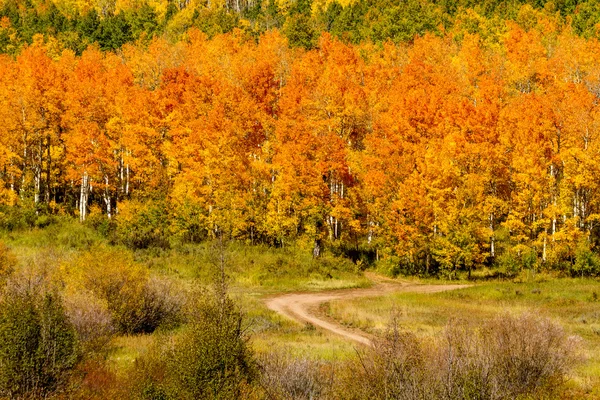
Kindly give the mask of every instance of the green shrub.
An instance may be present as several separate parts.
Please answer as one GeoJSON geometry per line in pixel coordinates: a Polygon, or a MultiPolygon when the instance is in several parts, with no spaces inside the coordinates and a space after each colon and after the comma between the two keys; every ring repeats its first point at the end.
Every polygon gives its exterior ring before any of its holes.
{"type": "Polygon", "coordinates": [[[108,311],[117,330],[123,333],[150,333],[163,324],[171,325],[179,320],[180,310],[184,301],[181,291],[177,291],[167,280],[151,277],[148,269],[144,266],[134,262],[130,253],[113,249],[101,247],[96,247],[88,252],[84,253],[72,263],[67,266],[63,279],[71,292],[78,293],[90,291],[93,295],[105,302],[108,311]]]}
{"type": "Polygon", "coordinates": [[[600,257],[592,251],[586,239],[585,241],[580,242],[575,253],[575,262],[571,269],[571,275],[576,276],[600,276],[600,257]]]}
{"type": "Polygon", "coordinates": [[[12,231],[35,226],[35,224],[37,217],[35,209],[31,208],[16,206],[8,206],[2,205],[0,208],[0,228],[8,231],[12,231]]]}
{"type": "Polygon", "coordinates": [[[234,399],[246,398],[254,390],[252,384],[257,377],[258,371],[253,354],[248,344],[244,316],[228,296],[222,292],[218,295],[204,293],[192,311],[193,319],[181,334],[174,339],[160,341],[142,358],[137,361],[133,397],[144,399],[234,399]]]}
{"type": "Polygon", "coordinates": [[[69,372],[78,360],[78,346],[75,331],[66,316],[59,296],[50,293],[40,294],[28,289],[14,288],[8,290],[0,305],[0,395],[12,398],[45,398],[50,393],[59,389],[65,382],[69,372]]]}
{"type": "Polygon", "coordinates": [[[132,249],[144,249],[152,247],[166,248],[170,248],[168,211],[165,203],[160,201],[143,203],[131,200],[133,201],[123,202],[120,206],[118,215],[115,219],[116,223],[113,234],[113,241],[120,243],[132,249]]]}
{"type": "Polygon", "coordinates": [[[203,296],[196,308],[198,317],[191,323],[174,349],[167,365],[174,382],[176,398],[205,399],[231,399],[240,398],[247,385],[255,379],[257,371],[253,354],[248,345],[244,317],[233,301],[224,294],[203,296]]]}
{"type": "Polygon", "coordinates": [[[93,228],[97,232],[104,237],[109,237],[114,231],[116,227],[116,223],[114,219],[109,219],[107,215],[103,213],[99,207],[94,205],[90,207],[90,212],[87,218],[86,217],[85,225],[93,228]]]}

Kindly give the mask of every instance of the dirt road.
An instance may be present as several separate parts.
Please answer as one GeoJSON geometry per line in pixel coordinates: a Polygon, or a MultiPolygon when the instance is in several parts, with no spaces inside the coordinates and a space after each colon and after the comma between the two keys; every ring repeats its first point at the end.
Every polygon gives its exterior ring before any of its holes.
{"type": "Polygon", "coordinates": [[[366,333],[348,328],[323,315],[318,310],[320,304],[334,300],[379,296],[384,294],[396,292],[427,293],[435,293],[469,287],[471,285],[425,285],[394,281],[372,274],[367,276],[376,283],[373,287],[362,289],[344,289],[312,293],[294,293],[275,296],[267,299],[266,304],[268,308],[276,312],[300,323],[309,323],[317,327],[362,344],[371,345],[371,341],[366,333]]]}

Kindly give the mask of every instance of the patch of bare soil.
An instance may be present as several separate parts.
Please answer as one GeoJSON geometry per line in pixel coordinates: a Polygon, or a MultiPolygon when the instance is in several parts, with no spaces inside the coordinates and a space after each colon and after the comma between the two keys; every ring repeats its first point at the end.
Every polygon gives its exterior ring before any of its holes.
{"type": "Polygon", "coordinates": [[[319,312],[319,306],[323,303],[334,300],[381,296],[385,294],[399,292],[422,293],[435,293],[465,288],[471,285],[457,284],[434,285],[426,284],[416,284],[392,280],[373,274],[366,275],[375,283],[372,287],[355,289],[343,289],[319,292],[291,293],[273,296],[266,299],[266,304],[268,308],[284,316],[300,323],[309,323],[316,327],[341,336],[358,343],[368,345],[372,344],[370,336],[362,331],[350,329],[325,316],[319,312]]]}

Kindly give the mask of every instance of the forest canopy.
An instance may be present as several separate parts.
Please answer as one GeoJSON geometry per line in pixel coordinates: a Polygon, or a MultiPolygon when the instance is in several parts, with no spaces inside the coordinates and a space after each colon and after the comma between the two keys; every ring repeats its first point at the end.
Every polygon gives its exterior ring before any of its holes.
{"type": "Polygon", "coordinates": [[[378,43],[390,40],[396,43],[412,41],[415,36],[428,32],[443,36],[456,28],[488,35],[493,31],[502,30],[506,21],[518,22],[523,28],[530,28],[537,18],[534,14],[539,13],[563,25],[570,25],[576,34],[589,38],[600,35],[597,24],[600,20],[600,3],[596,0],[559,0],[555,1],[517,0],[509,2],[497,0],[476,1],[470,0],[333,0],[0,0],[0,52],[15,54],[26,44],[32,44],[35,34],[42,34],[47,38],[54,38],[61,47],[70,49],[79,54],[91,44],[97,43],[102,50],[115,50],[127,43],[142,42],[146,44],[155,36],[166,37],[171,43],[183,39],[190,28],[199,29],[209,37],[239,29],[256,39],[266,32],[275,29],[280,30],[293,47],[313,48],[317,46],[321,32],[327,32],[344,42],[356,44],[366,41],[378,43]]]}
{"type": "Polygon", "coordinates": [[[0,50],[9,53],[0,57],[0,133],[1,225],[6,229],[46,224],[53,215],[73,215],[129,247],[168,246],[172,240],[197,242],[217,236],[284,247],[294,242],[317,255],[324,246],[365,261],[382,259],[393,272],[452,275],[484,266],[499,266],[507,275],[519,268],[541,265],[575,275],[599,275],[600,167],[600,55],[595,2],[524,3],[409,1],[401,3],[365,0],[345,4],[298,2],[91,1],[1,1],[0,50]]]}

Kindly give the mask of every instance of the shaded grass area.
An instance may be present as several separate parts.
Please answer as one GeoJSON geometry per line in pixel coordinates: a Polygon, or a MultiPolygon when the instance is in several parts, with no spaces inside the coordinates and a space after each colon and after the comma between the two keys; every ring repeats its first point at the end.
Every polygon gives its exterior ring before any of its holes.
{"type": "MultiPolygon", "coordinates": [[[[240,290],[258,293],[273,293],[303,290],[313,291],[344,288],[367,287],[370,283],[351,261],[327,254],[319,259],[313,259],[309,251],[301,248],[274,248],[266,246],[249,246],[237,243],[232,243],[227,246],[226,257],[227,273],[231,287],[235,290],[240,290]]],[[[215,249],[212,243],[193,244],[182,245],[169,250],[145,250],[136,252],[136,259],[154,269],[172,275],[201,282],[209,282],[215,270],[215,249]]]]}
{"type": "Polygon", "coordinates": [[[381,334],[393,315],[402,327],[423,336],[432,336],[441,331],[450,320],[458,320],[465,324],[479,325],[484,321],[504,313],[514,314],[531,313],[551,318],[559,323],[569,332],[582,338],[586,361],[577,371],[570,385],[582,395],[600,396],[600,298],[600,281],[590,279],[554,279],[552,280],[536,280],[521,282],[487,282],[468,288],[455,291],[433,294],[399,293],[379,297],[330,302],[322,306],[323,311],[343,324],[361,329],[376,334],[381,334]]]}
{"type": "MultiPolygon", "coordinates": [[[[227,273],[232,288],[260,293],[271,293],[302,290],[313,291],[369,286],[370,282],[363,275],[356,265],[349,260],[326,253],[320,259],[313,259],[310,249],[298,247],[276,248],[265,246],[251,246],[240,243],[233,242],[226,245],[226,255],[227,273]]],[[[59,220],[50,226],[10,232],[0,231],[0,240],[4,242],[17,257],[23,265],[42,253],[53,253],[52,262],[58,264],[81,252],[93,250],[95,246],[109,246],[109,241],[92,228],[71,219],[64,218],[59,220]]],[[[215,272],[216,256],[218,250],[212,241],[198,244],[178,244],[169,249],[152,248],[141,250],[131,250],[121,246],[111,246],[133,254],[135,261],[146,266],[155,273],[203,285],[210,282],[215,272]]]]}

